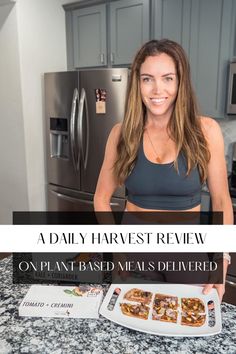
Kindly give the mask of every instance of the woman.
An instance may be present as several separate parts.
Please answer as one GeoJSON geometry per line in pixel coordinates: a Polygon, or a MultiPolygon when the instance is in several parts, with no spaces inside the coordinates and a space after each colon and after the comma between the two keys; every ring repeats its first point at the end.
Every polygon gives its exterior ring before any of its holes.
{"type": "MultiPolygon", "coordinates": [[[[193,90],[191,85],[189,64],[184,51],[180,45],[170,40],[163,39],[149,41],[139,50],[133,62],[128,90],[124,122],[113,127],[108,140],[105,155],[96,190],[94,202],[96,211],[110,211],[110,199],[117,186],[124,184],[128,192],[126,209],[133,212],[154,211],[200,211],[201,194],[202,184],[207,181],[211,197],[213,211],[223,211],[224,224],[231,224],[233,220],[232,206],[228,190],[226,165],[224,155],[224,143],[220,128],[214,119],[198,116],[193,90]]],[[[224,284],[215,285],[221,300],[224,293],[224,284]]],[[[224,274],[226,274],[228,259],[227,254],[224,260],[224,274]]],[[[204,288],[205,293],[209,292],[213,285],[209,284],[204,288]]]]}

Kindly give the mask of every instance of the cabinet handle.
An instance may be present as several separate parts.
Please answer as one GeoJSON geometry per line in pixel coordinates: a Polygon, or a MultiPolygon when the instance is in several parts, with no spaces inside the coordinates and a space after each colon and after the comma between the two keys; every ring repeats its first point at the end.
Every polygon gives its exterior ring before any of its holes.
{"type": "Polygon", "coordinates": [[[100,56],[100,60],[103,65],[104,63],[104,53],[101,53],[100,56]]]}
{"type": "Polygon", "coordinates": [[[110,57],[111,63],[114,63],[114,54],[115,53],[111,52],[110,57]]]}

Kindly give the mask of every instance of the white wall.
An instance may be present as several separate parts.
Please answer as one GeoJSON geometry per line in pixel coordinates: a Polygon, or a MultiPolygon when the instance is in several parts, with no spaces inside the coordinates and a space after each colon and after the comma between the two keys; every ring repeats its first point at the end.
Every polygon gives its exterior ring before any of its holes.
{"type": "Polygon", "coordinates": [[[9,5],[0,6],[0,125],[0,217],[0,224],[8,224],[12,222],[12,210],[28,210],[28,199],[26,169],[24,135],[24,123],[22,105],[21,86],[21,82],[19,62],[19,57],[18,34],[16,16],[16,10],[15,6],[9,5]]]}
{"type": "Polygon", "coordinates": [[[43,73],[49,71],[61,71],[67,69],[66,56],[65,15],[62,4],[73,2],[66,0],[18,0],[15,5],[0,5],[0,70],[1,74],[0,87],[0,115],[1,119],[0,140],[0,164],[1,168],[0,179],[0,223],[11,223],[11,210],[45,210],[45,191],[46,187],[45,166],[45,160],[43,96],[43,73]]]}
{"type": "Polygon", "coordinates": [[[19,38],[20,56],[20,65],[23,105],[23,110],[25,130],[26,157],[29,201],[29,210],[45,210],[45,183],[46,185],[44,164],[45,154],[44,136],[43,111],[43,73],[50,71],[61,71],[66,70],[66,50],[65,27],[65,14],[61,4],[64,1],[56,0],[18,0],[17,6],[18,8],[17,14],[18,18],[19,38]]]}

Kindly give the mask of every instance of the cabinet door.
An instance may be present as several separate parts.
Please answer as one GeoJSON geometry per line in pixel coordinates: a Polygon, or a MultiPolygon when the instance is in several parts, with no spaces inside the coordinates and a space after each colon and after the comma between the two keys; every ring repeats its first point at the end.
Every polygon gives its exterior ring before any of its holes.
{"type": "Polygon", "coordinates": [[[217,118],[223,118],[225,115],[225,111],[227,87],[227,77],[228,63],[230,58],[231,24],[232,20],[233,0],[196,0],[192,1],[191,16],[190,54],[190,61],[192,72],[193,83],[197,96],[201,113],[217,118]]]}
{"type": "Polygon", "coordinates": [[[141,46],[144,43],[149,40],[149,0],[123,0],[119,1],[116,1],[110,4],[110,30],[111,36],[110,41],[111,45],[111,65],[122,65],[131,63],[137,51],[141,46]]]}
{"type": "Polygon", "coordinates": [[[78,68],[99,66],[103,66],[107,64],[106,32],[106,4],[91,7],[74,10],[72,15],[73,27],[73,37],[74,59],[74,67],[78,68]]]}
{"type": "Polygon", "coordinates": [[[191,0],[154,0],[153,3],[152,36],[153,39],[159,39],[164,38],[172,40],[177,42],[182,45],[188,55],[189,51],[190,27],[190,20],[191,0]]]}
{"type": "Polygon", "coordinates": [[[217,118],[221,118],[225,116],[225,112],[227,89],[227,79],[228,63],[232,55],[235,38],[235,0],[153,0],[154,8],[154,12],[152,30],[152,37],[157,39],[164,38],[169,38],[181,44],[188,55],[191,67],[193,86],[195,90],[199,104],[200,112],[204,115],[208,115],[217,118]]]}

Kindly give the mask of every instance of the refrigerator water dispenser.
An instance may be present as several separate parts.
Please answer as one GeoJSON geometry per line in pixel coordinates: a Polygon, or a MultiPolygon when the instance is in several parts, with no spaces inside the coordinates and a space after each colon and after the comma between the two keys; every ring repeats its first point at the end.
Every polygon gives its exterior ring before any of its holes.
{"type": "Polygon", "coordinates": [[[65,118],[50,118],[50,149],[51,157],[58,158],[68,158],[69,156],[69,143],[68,134],[67,119],[65,118]]]}

